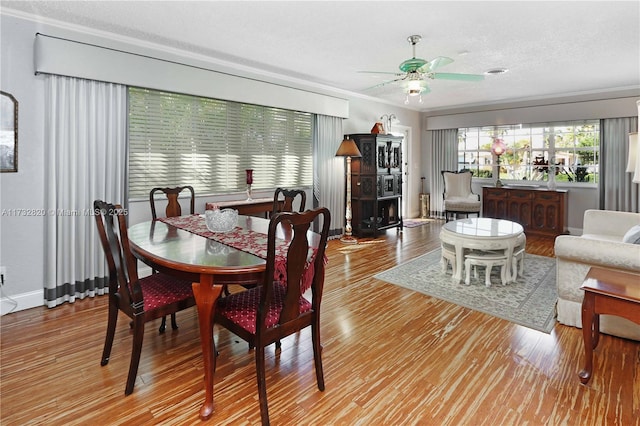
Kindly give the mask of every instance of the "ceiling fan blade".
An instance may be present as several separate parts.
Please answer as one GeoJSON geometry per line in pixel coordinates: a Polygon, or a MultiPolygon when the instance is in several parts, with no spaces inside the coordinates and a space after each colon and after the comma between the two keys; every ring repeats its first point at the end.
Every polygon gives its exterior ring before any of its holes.
{"type": "Polygon", "coordinates": [[[401,81],[405,80],[405,77],[396,79],[392,80],[389,80],[373,86],[367,88],[364,90],[368,90],[376,88],[385,86],[391,84],[401,81]]]}
{"type": "Polygon", "coordinates": [[[432,71],[438,68],[449,64],[453,62],[454,60],[448,57],[447,57],[440,56],[435,58],[428,62],[428,70],[432,71]]]}
{"type": "Polygon", "coordinates": [[[451,73],[434,73],[430,75],[430,78],[437,79],[448,80],[471,81],[479,81],[484,80],[484,75],[471,74],[451,73]]]}
{"type": "Polygon", "coordinates": [[[404,73],[392,72],[386,72],[368,71],[356,71],[359,73],[377,74],[386,75],[394,75],[399,77],[405,75],[404,73]]]}

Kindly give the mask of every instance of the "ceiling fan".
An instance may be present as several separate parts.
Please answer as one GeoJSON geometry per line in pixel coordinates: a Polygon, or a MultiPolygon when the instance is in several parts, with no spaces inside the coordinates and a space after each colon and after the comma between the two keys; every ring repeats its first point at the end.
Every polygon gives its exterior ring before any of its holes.
{"type": "Polygon", "coordinates": [[[416,44],[423,38],[419,35],[411,35],[406,39],[411,43],[413,50],[413,57],[402,62],[399,67],[402,73],[367,71],[359,71],[363,73],[382,74],[393,75],[399,78],[392,79],[368,88],[371,89],[405,81],[407,81],[405,105],[409,103],[409,96],[420,96],[419,102],[422,103],[422,94],[431,92],[426,82],[430,79],[455,80],[464,81],[480,81],[484,79],[484,75],[475,74],[445,73],[435,72],[436,69],[454,62],[452,58],[440,56],[429,61],[416,57],[416,44]]]}

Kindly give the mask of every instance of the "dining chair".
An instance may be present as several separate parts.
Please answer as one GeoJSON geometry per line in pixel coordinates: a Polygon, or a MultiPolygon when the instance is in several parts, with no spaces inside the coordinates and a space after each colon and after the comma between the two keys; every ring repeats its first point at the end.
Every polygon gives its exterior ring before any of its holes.
{"type": "Polygon", "coordinates": [[[303,190],[294,189],[276,188],[274,195],[274,199],[272,211],[271,215],[281,212],[293,212],[293,205],[296,199],[299,198],[299,203],[298,212],[302,212],[305,210],[306,198],[306,192],[303,190]]]}
{"type": "Polygon", "coordinates": [[[255,347],[256,370],[262,425],[269,425],[269,419],[265,373],[265,347],[276,342],[276,350],[279,350],[278,341],[307,327],[311,327],[311,333],[318,390],[325,390],[321,356],[320,329],[320,308],[323,290],[325,271],[325,254],[330,222],[330,212],[326,207],[302,212],[283,212],[275,214],[270,220],[268,234],[266,268],[263,285],[218,299],[214,321],[248,342],[250,347],[255,347]],[[277,254],[276,245],[276,231],[279,225],[291,231],[292,239],[285,252],[277,254]],[[314,250],[310,249],[307,231],[316,218],[322,222],[319,242],[314,256],[309,256],[314,250]],[[286,271],[286,279],[278,274],[279,279],[274,278],[275,273],[284,263],[286,271]],[[303,286],[309,285],[310,280],[311,301],[303,295],[303,286]]]}
{"type": "Polygon", "coordinates": [[[126,221],[126,211],[119,205],[110,204],[97,199],[94,203],[96,223],[109,268],[109,303],[107,329],[101,363],[104,367],[109,361],[115,334],[118,315],[121,311],[131,319],[133,326],[133,341],[131,357],[125,390],[125,395],[132,394],[142,351],[145,323],[196,305],[191,282],[174,278],[162,273],[155,273],[143,278],[138,278],[137,263],[130,249],[126,221]]]}
{"type": "Polygon", "coordinates": [[[467,218],[469,214],[476,214],[479,218],[481,207],[480,198],[478,194],[473,193],[471,186],[472,176],[472,172],[468,170],[460,171],[441,171],[444,181],[444,188],[443,197],[444,201],[445,221],[448,222],[450,216],[454,218],[458,214],[465,214],[467,218]]]}
{"type": "Polygon", "coordinates": [[[165,212],[166,217],[182,216],[182,209],[178,199],[179,196],[182,191],[186,190],[190,192],[190,214],[195,214],[195,193],[192,186],[180,186],[172,188],[167,187],[163,188],[159,187],[153,188],[150,192],[149,199],[151,207],[153,221],[157,218],[155,203],[155,194],[159,192],[164,193],[167,199],[167,205],[165,212]]]}
{"type": "MultiPolygon", "coordinates": [[[[192,186],[181,186],[172,188],[167,187],[163,188],[159,187],[153,188],[150,192],[149,198],[153,220],[157,220],[157,216],[155,202],[155,194],[160,192],[164,193],[167,199],[167,205],[165,211],[165,216],[168,217],[182,216],[182,208],[178,200],[179,195],[183,191],[190,191],[190,214],[195,214],[195,193],[192,186]]],[[[176,330],[178,327],[175,312],[171,316],[171,321],[172,329],[176,330]]],[[[166,317],[163,317],[159,330],[160,333],[164,333],[166,329],[166,317]]]]}

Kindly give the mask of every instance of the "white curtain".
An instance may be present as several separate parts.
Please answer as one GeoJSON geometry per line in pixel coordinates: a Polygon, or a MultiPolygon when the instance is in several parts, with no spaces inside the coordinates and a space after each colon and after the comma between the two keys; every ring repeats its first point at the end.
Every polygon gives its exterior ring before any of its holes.
{"type": "Polygon", "coordinates": [[[444,204],[443,200],[444,186],[444,181],[440,171],[456,171],[458,162],[457,156],[458,142],[458,129],[444,129],[431,131],[431,141],[428,145],[429,162],[428,171],[431,217],[444,218],[444,204]]]}
{"type": "Polygon", "coordinates": [[[627,173],[626,168],[628,153],[628,146],[629,132],[638,132],[638,117],[618,118],[601,120],[600,131],[600,182],[599,186],[600,194],[600,209],[633,212],[639,212],[640,202],[640,185],[632,183],[633,173],[627,173]]]}
{"type": "Polygon", "coordinates": [[[126,181],[127,147],[126,143],[127,119],[126,86],[60,76],[48,75],[46,79],[45,104],[45,147],[46,151],[45,172],[46,206],[48,210],[45,227],[45,302],[48,307],[53,307],[65,302],[74,302],[76,298],[92,297],[108,292],[108,270],[92,213],[92,205],[95,198],[124,205],[126,199],[126,181]]]}
{"type": "Polygon", "coordinates": [[[321,115],[316,115],[313,149],[314,166],[313,175],[313,197],[314,207],[322,206],[328,208],[331,214],[330,238],[336,238],[342,235],[345,221],[345,189],[346,185],[345,166],[345,158],[335,156],[337,150],[343,139],[343,118],[321,115]]]}

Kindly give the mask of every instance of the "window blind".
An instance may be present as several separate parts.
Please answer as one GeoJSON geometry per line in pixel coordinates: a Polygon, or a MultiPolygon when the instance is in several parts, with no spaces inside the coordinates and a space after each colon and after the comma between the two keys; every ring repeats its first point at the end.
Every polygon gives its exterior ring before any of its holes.
{"type": "Polygon", "coordinates": [[[166,92],[129,87],[129,198],[145,198],[153,187],[192,185],[197,194],[214,194],[240,192],[246,189],[246,169],[253,169],[253,189],[284,187],[307,187],[312,185],[312,153],[313,115],[308,113],[166,92]]]}

